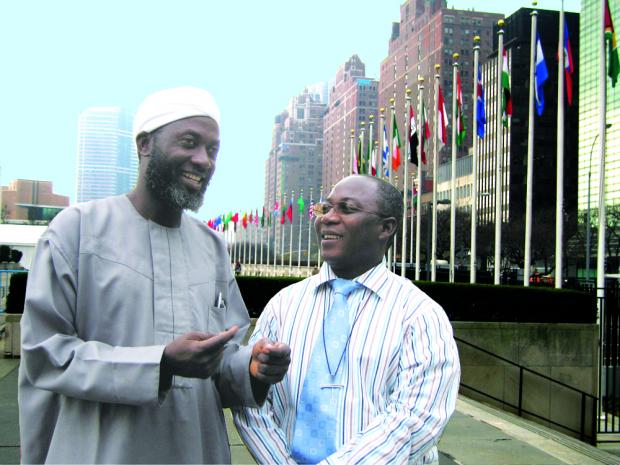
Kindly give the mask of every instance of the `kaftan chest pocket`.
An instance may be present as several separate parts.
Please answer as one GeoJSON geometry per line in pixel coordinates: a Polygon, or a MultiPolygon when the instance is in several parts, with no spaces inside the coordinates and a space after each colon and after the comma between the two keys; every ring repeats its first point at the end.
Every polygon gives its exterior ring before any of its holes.
{"type": "Polygon", "coordinates": [[[207,321],[207,332],[212,333],[216,333],[226,330],[226,315],[227,309],[224,303],[220,303],[220,306],[210,306],[207,321]]]}

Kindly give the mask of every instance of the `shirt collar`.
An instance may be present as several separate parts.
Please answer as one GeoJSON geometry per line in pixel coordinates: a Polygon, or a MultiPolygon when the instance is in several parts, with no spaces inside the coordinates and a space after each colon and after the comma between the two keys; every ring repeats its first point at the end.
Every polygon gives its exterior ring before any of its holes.
{"type": "MultiPolygon", "coordinates": [[[[382,262],[367,271],[353,280],[358,282],[368,289],[376,293],[382,299],[386,298],[387,288],[385,284],[389,277],[389,271],[384,262],[382,262]]],[[[317,290],[327,283],[337,278],[338,277],[327,263],[328,262],[324,262],[318,275],[313,276],[314,280],[315,290],[317,290]]]]}

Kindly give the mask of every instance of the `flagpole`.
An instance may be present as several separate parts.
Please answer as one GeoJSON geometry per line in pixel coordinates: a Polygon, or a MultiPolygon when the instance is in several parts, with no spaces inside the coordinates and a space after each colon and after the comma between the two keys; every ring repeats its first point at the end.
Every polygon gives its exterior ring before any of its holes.
{"type": "Polygon", "coordinates": [[[474,72],[473,99],[472,97],[473,107],[472,138],[473,143],[472,154],[472,168],[471,223],[470,254],[470,283],[476,283],[476,275],[477,271],[476,267],[477,257],[477,215],[478,193],[478,150],[479,146],[478,139],[478,72],[479,63],[480,41],[480,36],[475,36],[473,49],[474,53],[474,72]]]}
{"type": "MultiPolygon", "coordinates": [[[[259,234],[258,227],[258,222],[257,224],[258,216],[257,211],[256,209],[254,220],[254,236],[255,240],[254,251],[254,261],[255,275],[257,275],[258,269],[257,264],[258,266],[258,243],[259,237],[258,239],[259,234]]],[[[261,238],[261,246],[262,244],[262,236],[261,238]]],[[[261,259],[262,261],[262,256],[261,259]]]]}
{"type": "MultiPolygon", "coordinates": [[[[312,222],[310,216],[308,219],[308,238],[307,255],[308,257],[307,262],[307,266],[308,270],[310,270],[311,264],[311,232],[312,222]]],[[[313,189],[314,188],[310,187],[310,206],[314,205],[313,204],[313,189]]]]}
{"type": "Polygon", "coordinates": [[[502,166],[503,153],[502,146],[502,91],[503,47],[504,21],[500,19],[498,23],[499,28],[498,33],[498,58],[496,84],[497,88],[496,109],[496,143],[495,198],[495,238],[494,271],[494,284],[500,284],[501,261],[501,237],[502,215],[502,177],[503,173],[502,166]]]}
{"type": "MultiPolygon", "coordinates": [[[[389,269],[393,271],[393,253],[396,247],[397,233],[394,236],[392,246],[388,250],[388,259],[389,269]]],[[[388,165],[388,182],[392,185],[392,159],[393,155],[390,150],[389,156],[386,161],[388,165]]],[[[395,99],[391,97],[390,102],[390,107],[391,121],[393,121],[393,115],[395,110],[394,105],[395,99]]],[[[390,137],[388,146],[391,145],[392,139],[390,137]]]]}
{"type": "MultiPolygon", "coordinates": [[[[437,182],[438,178],[437,173],[438,169],[437,136],[434,136],[434,143],[433,178],[432,213],[432,245],[430,267],[431,265],[431,281],[436,282],[436,259],[435,261],[437,245],[437,182]]],[[[441,64],[435,64],[435,72],[436,70],[434,87],[435,95],[435,119],[435,132],[439,131],[439,121],[438,100],[440,73],[441,64]]]]}
{"type": "Polygon", "coordinates": [[[265,209],[263,206],[263,225],[262,223],[261,228],[260,243],[261,241],[260,248],[260,264],[261,270],[263,266],[264,248],[264,241],[265,221],[265,209]]]}
{"type": "MultiPolygon", "coordinates": [[[[391,181],[393,176],[393,172],[392,165],[393,165],[392,160],[394,156],[393,138],[394,129],[392,126],[389,132],[390,136],[389,142],[390,148],[390,156],[387,161],[388,165],[388,176],[391,181]]],[[[394,120],[395,110],[395,98],[391,97],[390,100],[390,105],[391,117],[390,119],[393,125],[394,120]]]]}
{"type": "Polygon", "coordinates": [[[355,147],[354,149],[355,142],[354,144],[355,136],[355,129],[352,128],[350,131],[350,154],[351,158],[350,159],[350,169],[348,174],[350,175],[354,173],[353,169],[353,165],[355,161],[355,157],[354,153],[355,147]]]}
{"type": "Polygon", "coordinates": [[[410,228],[410,236],[409,259],[409,263],[417,267],[416,261],[414,260],[415,242],[415,237],[414,216],[415,208],[414,201],[418,201],[414,195],[415,183],[415,177],[412,172],[411,179],[411,191],[412,195],[411,202],[410,228]]]}
{"type": "MultiPolygon", "coordinates": [[[[534,110],[535,88],[535,76],[537,36],[537,18],[538,12],[534,9],[531,13],[531,37],[529,85],[529,101],[528,112],[529,116],[528,125],[528,141],[527,164],[526,193],[525,243],[524,260],[523,285],[528,288],[531,265],[531,240],[532,218],[533,177],[534,137],[535,125],[534,110]]],[[[534,7],[538,2],[533,2],[534,7]]]]}
{"type": "MultiPolygon", "coordinates": [[[[394,240],[392,246],[389,251],[390,255],[390,269],[394,272],[396,271],[397,255],[396,250],[397,252],[398,236],[399,236],[398,232],[398,230],[394,236],[394,240]]],[[[397,189],[398,183],[398,177],[397,174],[394,178],[394,182],[393,184],[397,189]]],[[[390,159],[390,163],[391,165],[391,161],[390,159]]]]}
{"type": "Polygon", "coordinates": [[[565,58],[564,53],[564,17],[563,0],[561,6],[559,22],[558,65],[558,99],[557,122],[557,160],[556,183],[556,233],[555,256],[555,288],[562,288],[562,266],[563,258],[562,254],[563,236],[563,199],[564,149],[564,90],[565,86],[564,79],[564,62],[565,58]]]}
{"type": "Polygon", "coordinates": [[[456,119],[457,111],[457,95],[458,91],[457,86],[458,65],[459,53],[453,53],[453,76],[452,99],[452,140],[451,179],[451,191],[450,214],[450,255],[449,282],[453,284],[455,277],[455,247],[456,225],[456,170],[457,146],[456,142],[457,134],[457,123],[456,119]]]}
{"type": "MultiPolygon", "coordinates": [[[[405,155],[404,166],[403,189],[403,210],[401,242],[401,276],[405,278],[405,273],[407,237],[407,223],[408,191],[407,187],[409,158],[405,155]]],[[[407,88],[406,91],[405,115],[404,134],[407,134],[407,139],[409,139],[408,130],[409,125],[407,121],[411,104],[411,89],[407,88]]]]}
{"type": "MultiPolygon", "coordinates": [[[[280,221],[281,227],[281,252],[280,265],[283,272],[284,266],[284,235],[286,218],[285,217],[285,211],[281,211],[282,217],[280,221]]],[[[286,205],[286,193],[284,193],[283,196],[283,201],[282,205],[286,205]]]]}
{"type": "Polygon", "coordinates": [[[266,257],[267,261],[266,266],[267,264],[267,271],[269,274],[271,261],[270,258],[270,233],[271,227],[270,220],[272,215],[271,204],[271,198],[269,198],[268,203],[268,207],[267,214],[269,215],[267,218],[267,252],[266,257]]]}
{"type": "Polygon", "coordinates": [[[360,124],[360,132],[359,139],[360,137],[359,150],[359,154],[356,155],[356,160],[357,174],[363,174],[363,157],[364,149],[365,127],[365,123],[363,120],[360,124]]]}
{"type": "MultiPolygon", "coordinates": [[[[369,117],[369,125],[368,148],[369,158],[367,168],[367,174],[372,175],[372,168],[374,159],[373,154],[373,129],[374,115],[370,114],[369,117]]],[[[375,174],[376,177],[376,170],[375,174]]],[[[375,168],[376,169],[376,165],[375,168]]]]}
{"type": "Polygon", "coordinates": [[[293,209],[292,205],[295,191],[293,189],[291,195],[291,201],[290,199],[289,205],[291,209],[290,227],[289,240],[289,276],[293,275],[292,274],[292,255],[293,233],[293,209]]]}
{"type": "MultiPolygon", "coordinates": [[[[319,236],[317,239],[318,248],[317,253],[317,267],[320,268],[321,266],[321,239],[319,236]]],[[[321,185],[320,188],[320,192],[319,201],[323,202],[323,185],[321,185]]]]}
{"type": "MultiPolygon", "coordinates": [[[[299,271],[301,267],[301,249],[302,231],[302,227],[303,213],[304,213],[300,208],[299,215],[299,223],[298,244],[298,263],[297,267],[299,271]]],[[[303,187],[300,191],[300,198],[303,199],[303,187]]]]}
{"type": "Polygon", "coordinates": [[[606,243],[605,236],[606,232],[605,177],[605,156],[606,134],[606,52],[605,34],[605,18],[606,0],[601,0],[601,33],[599,49],[599,130],[600,137],[598,139],[599,163],[598,206],[598,230],[597,253],[597,286],[598,316],[597,320],[600,321],[605,293],[605,270],[604,266],[606,243]]]}
{"type": "Polygon", "coordinates": [[[385,177],[383,163],[383,149],[385,146],[385,138],[386,134],[385,125],[385,116],[384,114],[385,110],[382,106],[380,109],[380,126],[381,148],[381,153],[377,152],[376,157],[377,155],[377,166],[378,172],[377,176],[382,179],[385,177]]]}
{"type": "MultiPolygon", "coordinates": [[[[422,170],[421,166],[422,162],[422,148],[425,142],[426,132],[426,123],[423,108],[424,77],[420,76],[418,78],[418,120],[421,123],[417,125],[420,129],[419,131],[417,153],[418,158],[417,177],[417,184],[418,184],[416,200],[416,240],[415,279],[420,280],[420,265],[421,243],[421,200],[423,189],[422,174],[422,170]]],[[[428,272],[426,278],[428,281],[428,272]]]]}

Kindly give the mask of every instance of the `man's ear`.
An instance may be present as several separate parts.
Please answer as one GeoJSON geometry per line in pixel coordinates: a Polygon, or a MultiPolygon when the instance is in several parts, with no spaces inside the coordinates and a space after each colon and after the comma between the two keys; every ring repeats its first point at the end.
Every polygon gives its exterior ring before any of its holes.
{"type": "Polygon", "coordinates": [[[138,154],[139,158],[146,157],[150,156],[153,144],[153,138],[151,134],[145,132],[141,132],[136,138],[136,142],[138,154]]]}
{"type": "Polygon", "coordinates": [[[387,241],[396,233],[397,227],[397,222],[396,218],[392,217],[388,217],[381,220],[381,228],[379,238],[387,241]]]}

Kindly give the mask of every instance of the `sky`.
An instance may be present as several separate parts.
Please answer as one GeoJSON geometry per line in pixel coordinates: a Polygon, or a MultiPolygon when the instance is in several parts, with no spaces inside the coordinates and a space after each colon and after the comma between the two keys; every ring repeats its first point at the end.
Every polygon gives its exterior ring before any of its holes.
{"type": "MultiPolygon", "coordinates": [[[[367,76],[378,80],[380,63],[387,55],[392,22],[399,22],[401,0],[269,0],[258,1],[184,0],[0,0],[0,51],[1,57],[0,92],[0,185],[7,185],[12,179],[35,179],[53,182],[55,193],[75,198],[78,114],[94,106],[121,106],[133,113],[144,97],[156,90],[183,85],[201,86],[213,93],[222,111],[221,144],[216,171],[197,216],[205,220],[228,211],[250,211],[263,205],[264,165],[269,153],[274,117],[286,108],[290,99],[302,92],[306,85],[331,79],[341,65],[355,53],[365,62],[367,76]]],[[[508,14],[533,3],[510,0],[451,0],[447,7],[508,14]]],[[[539,9],[560,9],[561,0],[540,0],[539,9]]],[[[579,12],[580,0],[565,0],[564,10],[579,12]]]]}

